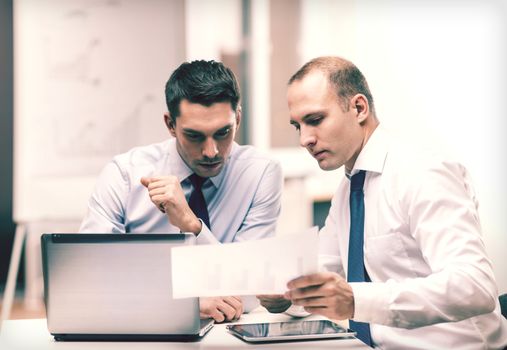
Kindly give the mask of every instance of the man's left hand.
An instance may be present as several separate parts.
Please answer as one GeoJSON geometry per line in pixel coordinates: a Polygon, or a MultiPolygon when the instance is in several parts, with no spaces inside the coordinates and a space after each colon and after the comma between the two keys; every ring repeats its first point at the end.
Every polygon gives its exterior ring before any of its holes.
{"type": "Polygon", "coordinates": [[[354,298],[352,288],[342,277],[335,273],[331,272],[321,272],[296,278],[288,283],[289,291],[284,294],[285,298],[291,300],[293,304],[303,306],[306,311],[314,314],[318,314],[333,319],[341,320],[352,318],[354,314],[354,298]]]}
{"type": "Polygon", "coordinates": [[[226,321],[231,321],[239,319],[243,311],[243,302],[239,296],[229,296],[225,297],[200,297],[200,318],[213,318],[217,324],[226,321]]]}
{"type": "Polygon", "coordinates": [[[261,305],[265,308],[271,313],[281,313],[287,310],[291,305],[291,301],[286,299],[283,295],[258,295],[256,296],[259,300],[261,305]]]}

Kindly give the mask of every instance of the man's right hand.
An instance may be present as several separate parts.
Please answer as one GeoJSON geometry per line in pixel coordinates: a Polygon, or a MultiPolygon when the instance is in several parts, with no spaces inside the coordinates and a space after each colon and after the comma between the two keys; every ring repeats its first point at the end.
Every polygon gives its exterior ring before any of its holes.
{"type": "Polygon", "coordinates": [[[257,295],[256,297],[258,298],[262,306],[266,308],[269,312],[274,313],[280,313],[285,311],[292,305],[291,301],[286,299],[283,295],[257,295]]]}
{"type": "Polygon", "coordinates": [[[225,297],[200,297],[200,318],[213,318],[215,322],[220,323],[226,321],[238,320],[243,312],[243,304],[241,298],[238,296],[229,296],[225,297]]]}
{"type": "Polygon", "coordinates": [[[160,210],[166,213],[170,222],[184,232],[191,232],[197,235],[201,230],[202,226],[201,222],[192,211],[187,202],[185,196],[178,179],[174,176],[157,176],[153,177],[142,177],[140,181],[148,190],[150,198],[154,205],[160,210]]]}

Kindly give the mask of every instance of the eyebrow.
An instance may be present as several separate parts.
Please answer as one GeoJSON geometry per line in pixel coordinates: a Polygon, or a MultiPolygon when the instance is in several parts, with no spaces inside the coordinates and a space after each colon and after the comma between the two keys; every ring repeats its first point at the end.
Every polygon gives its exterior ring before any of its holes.
{"type": "Polygon", "coordinates": [[[221,132],[227,131],[227,130],[232,128],[232,124],[233,123],[229,124],[215,131],[214,134],[221,132]]]}
{"type": "Polygon", "coordinates": [[[203,133],[199,131],[193,129],[185,128],[181,131],[183,131],[183,133],[188,134],[203,135],[203,133]]]}
{"type": "Polygon", "coordinates": [[[321,111],[316,111],[318,112],[313,112],[305,115],[305,116],[302,117],[302,121],[305,122],[309,119],[313,118],[314,117],[324,116],[325,114],[325,112],[321,111]]]}
{"type": "MultiPolygon", "coordinates": [[[[307,122],[307,120],[317,116],[324,116],[326,112],[320,111],[317,112],[314,112],[307,114],[302,117],[302,121],[303,123],[307,122]]],[[[290,124],[295,125],[299,125],[299,122],[296,121],[292,119],[290,120],[290,124]]]]}
{"type": "MultiPolygon", "coordinates": [[[[183,128],[183,130],[182,131],[187,134],[193,134],[200,135],[204,135],[204,133],[200,131],[189,128],[183,128]]],[[[213,132],[213,134],[214,134],[225,131],[228,129],[232,128],[232,123],[231,123],[224,126],[213,132]]]]}

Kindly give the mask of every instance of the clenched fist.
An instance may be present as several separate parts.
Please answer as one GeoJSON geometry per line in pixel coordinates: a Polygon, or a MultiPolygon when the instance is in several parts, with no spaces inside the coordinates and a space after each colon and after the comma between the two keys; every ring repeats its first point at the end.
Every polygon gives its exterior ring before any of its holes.
{"type": "Polygon", "coordinates": [[[195,215],[189,206],[187,202],[179,181],[176,176],[157,176],[153,177],[141,177],[141,183],[148,189],[150,198],[156,207],[167,215],[170,223],[177,227],[183,232],[191,232],[197,235],[201,230],[202,226],[201,222],[195,215]]]}

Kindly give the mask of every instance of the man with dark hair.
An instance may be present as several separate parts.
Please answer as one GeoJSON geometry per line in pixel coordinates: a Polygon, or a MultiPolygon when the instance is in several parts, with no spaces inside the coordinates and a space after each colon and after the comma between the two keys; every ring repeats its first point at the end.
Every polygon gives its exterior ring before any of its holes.
{"type": "Polygon", "coordinates": [[[299,132],[300,142],[317,161],[322,170],[334,170],[344,165],[345,175],[336,192],[324,227],[319,234],[321,250],[319,260],[325,271],[297,278],[288,283],[288,291],[283,296],[259,296],[261,304],[273,312],[284,312],[292,305],[302,307],[305,311],[339,320],[348,319],[359,338],[369,345],[385,349],[503,349],[507,344],[507,320],[501,316],[495,279],[482,239],[475,192],[465,167],[439,150],[429,150],[427,146],[399,140],[391,136],[380,124],[373,106],[373,99],[364,76],[353,63],[338,57],[321,57],[308,62],[290,79],[287,96],[291,123],[299,132]]]}
{"type": "MultiPolygon", "coordinates": [[[[88,205],[88,212],[81,225],[80,232],[156,233],[189,232],[196,235],[198,244],[212,244],[264,238],[274,234],[279,213],[283,179],[280,165],[250,146],[241,146],[233,141],[241,119],[240,94],[237,82],[232,71],[221,63],[213,61],[193,61],[182,65],[174,71],[167,83],[165,89],[168,112],[164,114],[164,122],[173,137],[164,142],[136,148],[115,157],[102,171],[88,205]]],[[[213,298],[201,298],[201,317],[212,317],[218,322],[236,319],[245,311],[252,309],[257,302],[255,298],[228,296],[213,298]]]]}

